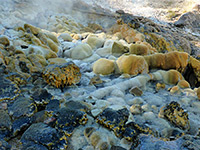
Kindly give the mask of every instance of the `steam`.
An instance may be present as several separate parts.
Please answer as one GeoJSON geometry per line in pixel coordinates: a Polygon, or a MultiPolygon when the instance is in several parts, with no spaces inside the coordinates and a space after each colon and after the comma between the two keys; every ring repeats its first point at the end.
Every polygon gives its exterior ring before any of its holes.
{"type": "Polygon", "coordinates": [[[17,26],[22,25],[25,23],[29,23],[33,25],[45,28],[44,25],[48,23],[50,17],[55,15],[64,16],[71,16],[78,22],[85,24],[92,21],[96,23],[100,22],[101,24],[105,24],[112,20],[108,18],[105,20],[101,20],[100,16],[96,16],[94,20],[90,20],[88,16],[84,11],[91,11],[82,9],[81,10],[82,4],[86,3],[92,7],[95,6],[101,7],[109,10],[113,12],[120,9],[132,14],[137,15],[156,18],[162,20],[164,20],[162,13],[170,9],[183,9],[185,10],[190,8],[196,3],[200,3],[200,0],[176,0],[178,1],[170,0],[160,0],[162,1],[154,0],[82,0],[82,3],[80,3],[81,0],[4,0],[0,0],[0,24],[7,28],[11,28],[17,26]]]}

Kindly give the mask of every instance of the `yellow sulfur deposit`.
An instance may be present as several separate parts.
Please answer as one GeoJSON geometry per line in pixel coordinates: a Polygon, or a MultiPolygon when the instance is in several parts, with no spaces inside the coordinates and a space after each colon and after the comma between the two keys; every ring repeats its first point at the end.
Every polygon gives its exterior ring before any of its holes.
{"type": "Polygon", "coordinates": [[[43,73],[43,77],[45,81],[49,84],[58,88],[62,88],[68,85],[70,85],[78,83],[80,81],[81,77],[80,69],[73,63],[71,62],[67,62],[69,63],[59,64],[52,64],[48,65],[43,73]]]}

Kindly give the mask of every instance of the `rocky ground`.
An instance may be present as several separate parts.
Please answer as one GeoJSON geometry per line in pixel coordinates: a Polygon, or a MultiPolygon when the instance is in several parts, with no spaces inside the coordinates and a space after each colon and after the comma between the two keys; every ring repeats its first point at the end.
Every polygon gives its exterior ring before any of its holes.
{"type": "Polygon", "coordinates": [[[83,150],[152,150],[156,149],[193,150],[200,149],[200,61],[200,16],[199,5],[169,23],[159,20],[131,14],[124,10],[114,11],[97,3],[75,1],[74,3],[58,1],[52,8],[53,1],[48,1],[50,5],[43,6],[47,1],[35,3],[24,0],[5,1],[1,1],[0,9],[1,13],[0,20],[0,110],[0,149],[5,150],[37,150],[56,149],[83,150]],[[61,4],[66,5],[69,9],[64,9],[61,4]]]}

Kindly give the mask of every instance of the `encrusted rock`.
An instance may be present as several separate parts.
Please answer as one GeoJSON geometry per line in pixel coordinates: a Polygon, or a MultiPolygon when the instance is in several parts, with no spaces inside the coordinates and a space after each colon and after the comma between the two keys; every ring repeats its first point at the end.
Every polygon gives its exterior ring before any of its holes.
{"type": "Polygon", "coordinates": [[[98,119],[96,119],[99,124],[101,124],[107,128],[108,128],[114,131],[114,133],[118,136],[122,135],[121,134],[120,131],[121,133],[121,127],[123,127],[128,120],[129,115],[129,111],[126,108],[118,110],[119,111],[116,111],[110,108],[106,108],[97,118],[98,119]]]}
{"type": "Polygon", "coordinates": [[[31,98],[32,97],[34,101],[37,105],[44,105],[48,104],[50,100],[51,100],[53,96],[49,93],[48,92],[47,90],[42,88],[40,88],[36,89],[36,91],[32,94],[31,98]]]}
{"type": "Polygon", "coordinates": [[[130,55],[125,54],[123,55],[117,59],[117,62],[116,60],[118,66],[121,73],[126,73],[132,75],[136,75],[140,73],[142,74],[143,73],[148,73],[149,69],[148,70],[148,65],[144,58],[145,57],[139,56],[137,56],[132,54],[130,55]]]}
{"type": "Polygon", "coordinates": [[[1,82],[0,87],[0,101],[7,100],[13,100],[17,97],[19,96],[20,91],[17,85],[16,85],[9,80],[2,76],[0,76],[0,84],[1,82]]]}
{"type": "Polygon", "coordinates": [[[60,105],[60,101],[56,99],[52,99],[54,100],[50,100],[48,104],[46,105],[46,109],[45,110],[48,114],[52,115],[57,112],[58,109],[59,111],[60,105]]]}
{"type": "Polygon", "coordinates": [[[65,134],[67,136],[71,136],[75,128],[81,125],[82,125],[86,124],[88,119],[87,118],[87,114],[81,111],[67,108],[63,107],[65,108],[62,108],[58,111],[56,115],[57,119],[55,128],[59,130],[65,134]]]}
{"type": "Polygon", "coordinates": [[[48,149],[59,149],[63,148],[63,149],[67,147],[67,144],[65,140],[66,138],[61,137],[55,128],[53,128],[45,124],[41,123],[35,123],[37,124],[32,124],[24,133],[21,138],[21,140],[23,147],[30,147],[30,145],[34,145],[38,147],[45,147],[48,149]]]}
{"type": "Polygon", "coordinates": [[[11,106],[8,107],[9,116],[10,114],[14,120],[15,119],[25,116],[29,117],[33,115],[37,110],[36,105],[35,105],[33,100],[23,97],[18,97],[11,106]]]}
{"type": "MultiPolygon", "coordinates": [[[[3,110],[0,110],[0,139],[8,139],[10,137],[12,130],[12,124],[11,119],[7,112],[3,110]]],[[[1,140],[0,142],[1,144],[1,140]]]]}
{"type": "Polygon", "coordinates": [[[147,134],[151,134],[154,132],[150,130],[151,129],[144,125],[139,125],[133,122],[129,122],[129,123],[125,125],[124,130],[123,137],[129,141],[136,142],[137,142],[138,139],[137,138],[138,135],[142,133],[147,134]]]}
{"type": "Polygon", "coordinates": [[[43,73],[43,77],[47,83],[58,88],[60,87],[63,88],[68,85],[76,84],[80,81],[81,77],[80,69],[72,62],[67,62],[69,63],[59,64],[52,64],[48,65],[43,73]]]}
{"type": "Polygon", "coordinates": [[[178,127],[184,130],[188,130],[190,128],[190,124],[187,112],[184,111],[183,108],[181,108],[179,103],[174,101],[171,102],[171,103],[164,107],[162,107],[161,111],[160,109],[160,113],[163,114],[164,118],[165,118],[169,121],[174,125],[177,127],[178,127]]]}

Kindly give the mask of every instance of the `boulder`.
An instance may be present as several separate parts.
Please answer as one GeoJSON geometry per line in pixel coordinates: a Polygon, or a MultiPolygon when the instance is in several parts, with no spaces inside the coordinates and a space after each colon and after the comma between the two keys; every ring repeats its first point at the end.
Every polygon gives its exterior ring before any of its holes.
{"type": "Polygon", "coordinates": [[[97,49],[102,47],[104,43],[105,40],[94,35],[89,35],[86,40],[88,45],[91,45],[89,46],[93,49],[97,49]]]}
{"type": "Polygon", "coordinates": [[[79,83],[80,79],[81,79],[81,75],[80,70],[73,62],[66,62],[68,63],[58,64],[51,64],[47,66],[43,72],[43,77],[45,81],[49,84],[58,88],[64,88],[65,86],[79,83]]]}
{"type": "Polygon", "coordinates": [[[148,65],[144,58],[145,57],[139,56],[137,56],[132,54],[128,55],[129,54],[125,54],[123,55],[117,59],[116,63],[117,63],[119,70],[122,73],[124,73],[132,75],[136,75],[140,73],[142,74],[143,73],[148,73],[149,69],[148,71],[148,65]]]}
{"type": "Polygon", "coordinates": [[[57,38],[62,39],[65,41],[72,42],[73,39],[72,38],[70,35],[71,34],[65,33],[61,33],[59,37],[57,38]]]}
{"type": "Polygon", "coordinates": [[[115,65],[113,60],[106,59],[104,58],[100,58],[100,59],[96,61],[93,65],[93,72],[97,74],[108,75],[112,73],[113,71],[114,73],[115,65]]]}
{"type": "Polygon", "coordinates": [[[72,59],[76,59],[80,60],[90,57],[93,53],[92,49],[88,44],[84,43],[82,44],[80,44],[75,47],[71,49],[70,50],[70,56],[72,59]]]}
{"type": "Polygon", "coordinates": [[[130,54],[143,55],[148,55],[149,54],[149,50],[147,46],[143,44],[131,44],[129,51],[130,54]]]}
{"type": "Polygon", "coordinates": [[[148,64],[149,66],[149,68],[158,68],[166,70],[171,69],[175,69],[181,71],[179,72],[183,72],[188,64],[188,61],[189,57],[188,53],[182,52],[168,52],[170,53],[162,54],[160,53],[147,56],[144,56],[144,58],[148,64]]]}

